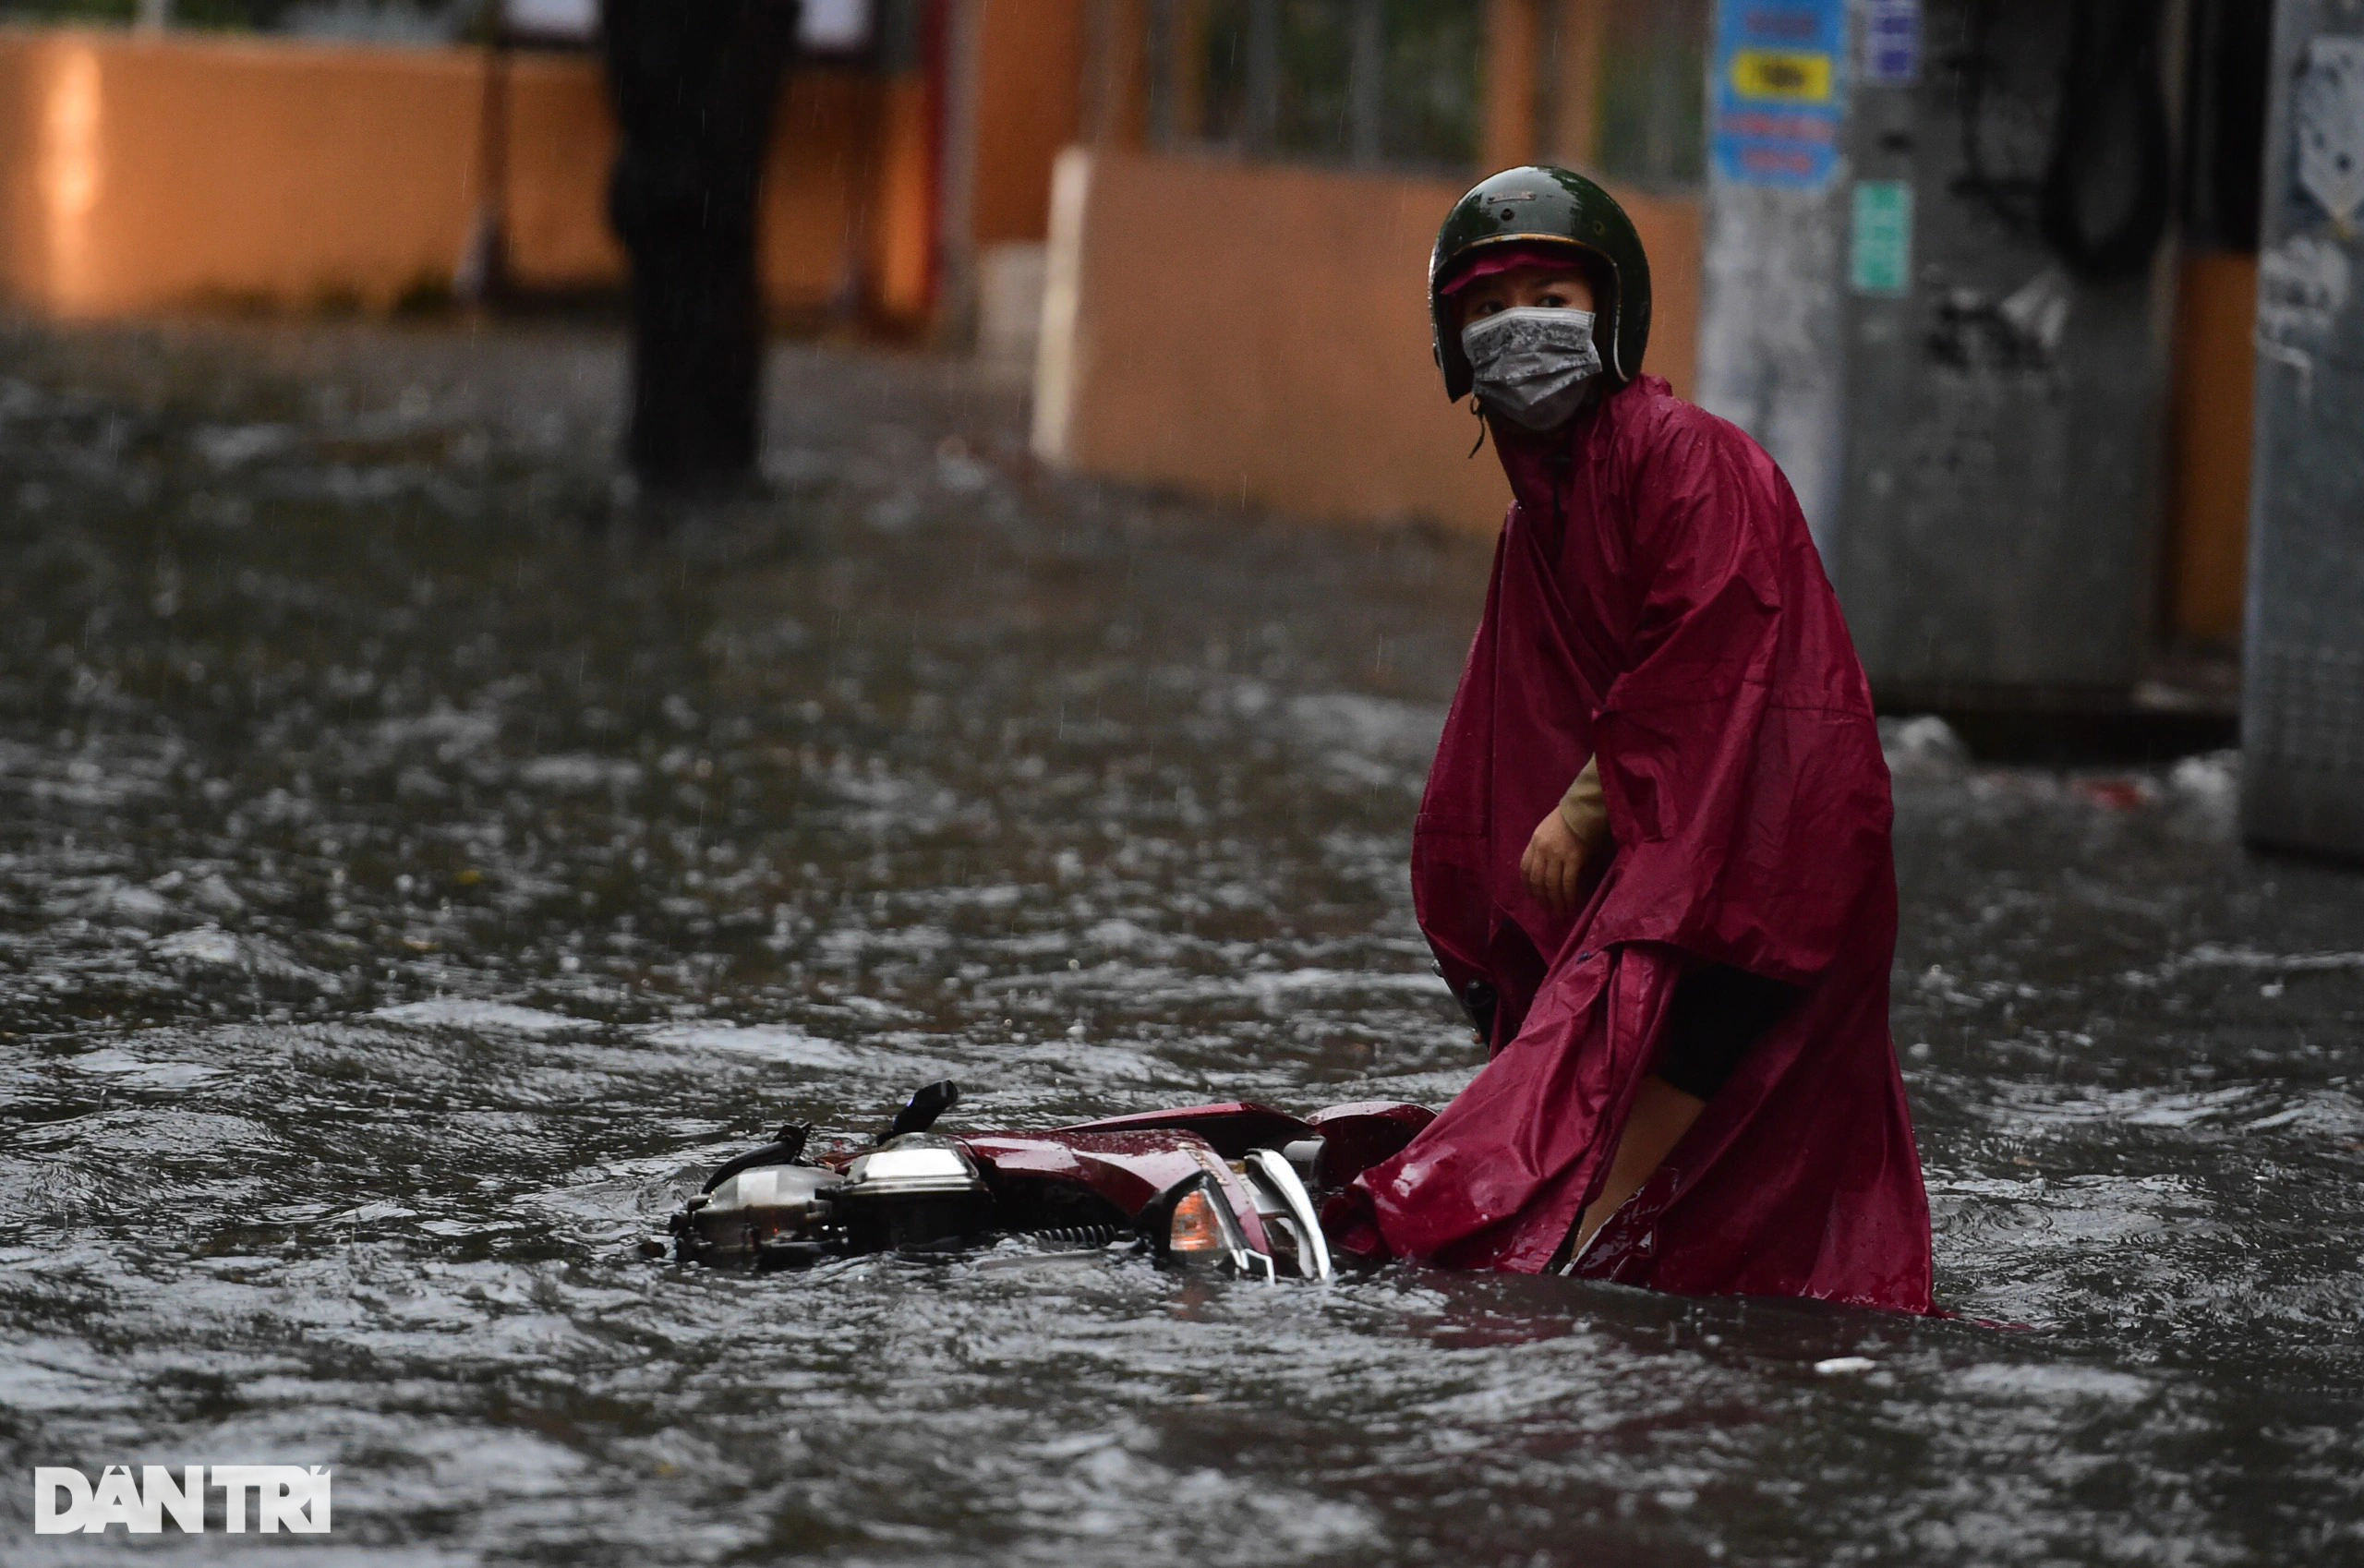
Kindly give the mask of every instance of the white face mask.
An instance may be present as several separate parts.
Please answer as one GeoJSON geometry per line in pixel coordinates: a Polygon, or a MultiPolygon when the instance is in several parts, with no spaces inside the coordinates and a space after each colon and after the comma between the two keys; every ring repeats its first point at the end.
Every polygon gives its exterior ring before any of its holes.
{"type": "Polygon", "coordinates": [[[1507,309],[1471,322],[1462,332],[1462,344],[1473,369],[1475,392],[1488,411],[1535,431],[1549,430],[1565,422],[1582,405],[1591,379],[1603,368],[1594,338],[1595,313],[1569,308],[1525,307],[1507,309]]]}

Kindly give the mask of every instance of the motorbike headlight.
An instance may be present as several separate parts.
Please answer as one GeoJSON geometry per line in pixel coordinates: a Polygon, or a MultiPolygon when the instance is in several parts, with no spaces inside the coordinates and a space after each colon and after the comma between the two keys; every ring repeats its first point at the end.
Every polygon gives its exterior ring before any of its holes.
{"type": "Polygon", "coordinates": [[[961,1243],[988,1228],[989,1196],[986,1186],[971,1155],[957,1141],[926,1133],[904,1134],[850,1162],[835,1209],[856,1252],[888,1248],[933,1251],[961,1243]]]}
{"type": "Polygon", "coordinates": [[[1260,1267],[1268,1277],[1272,1273],[1271,1259],[1249,1248],[1239,1222],[1226,1196],[1214,1180],[1203,1176],[1191,1181],[1174,1200],[1166,1214],[1164,1254],[1168,1260],[1187,1266],[1227,1268],[1244,1274],[1260,1267]]]}
{"type": "Polygon", "coordinates": [[[1175,1206],[1170,1220],[1167,1251],[1179,1261],[1214,1264],[1227,1258],[1233,1248],[1213,1193],[1203,1186],[1188,1192],[1175,1206]]]}
{"type": "Polygon", "coordinates": [[[983,1182],[967,1153],[949,1141],[911,1134],[893,1146],[879,1149],[858,1157],[848,1166],[846,1196],[852,1198],[890,1198],[972,1193],[983,1190],[983,1182]]]}

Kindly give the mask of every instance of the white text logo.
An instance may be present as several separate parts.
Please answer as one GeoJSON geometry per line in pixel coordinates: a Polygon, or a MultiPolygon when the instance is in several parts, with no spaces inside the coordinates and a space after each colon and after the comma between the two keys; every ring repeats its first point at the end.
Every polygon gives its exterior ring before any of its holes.
{"type": "Polygon", "coordinates": [[[34,1514],[36,1534],[102,1533],[118,1524],[133,1534],[161,1533],[167,1516],[185,1533],[202,1533],[206,1527],[206,1493],[209,1487],[223,1492],[224,1526],[230,1534],[248,1531],[249,1496],[257,1532],[327,1533],[331,1526],[331,1474],[322,1466],[230,1465],[173,1467],[146,1465],[137,1479],[127,1465],[108,1465],[95,1485],[78,1469],[44,1466],[34,1469],[34,1514]]]}

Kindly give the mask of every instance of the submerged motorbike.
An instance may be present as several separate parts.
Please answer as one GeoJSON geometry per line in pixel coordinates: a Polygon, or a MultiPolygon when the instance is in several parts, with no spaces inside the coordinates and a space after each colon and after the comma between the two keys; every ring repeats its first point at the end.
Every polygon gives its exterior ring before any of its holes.
{"type": "Polygon", "coordinates": [[[1083,1251],[1131,1241],[1164,1262],[1267,1279],[1328,1279],[1333,1268],[1315,1202],[1405,1146],[1434,1116],[1422,1106],[1383,1101],[1342,1104],[1301,1117],[1249,1103],[1227,1103],[1133,1114],[1043,1131],[936,1133],[934,1124],[959,1101],[958,1086],[947,1080],[918,1090],[874,1144],[807,1156],[811,1128],[790,1123],[769,1142],[726,1161],[670,1220],[671,1255],[683,1263],[770,1270],[874,1252],[946,1253],[1020,1238],[1050,1251],[1083,1251]]]}

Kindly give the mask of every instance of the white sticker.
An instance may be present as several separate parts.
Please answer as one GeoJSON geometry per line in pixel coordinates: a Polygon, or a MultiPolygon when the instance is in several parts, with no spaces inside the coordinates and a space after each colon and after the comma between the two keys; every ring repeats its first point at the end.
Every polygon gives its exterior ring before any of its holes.
{"type": "Polygon", "coordinates": [[[2298,182],[2338,223],[2346,223],[2364,204],[2364,37],[2322,37],[2310,42],[2305,72],[2295,95],[2294,116],[2298,144],[2298,182]]]}
{"type": "Polygon", "coordinates": [[[2321,339],[2329,332],[2334,316],[2345,307],[2350,295],[2351,271],[2347,256],[2335,245],[2322,238],[2299,235],[2261,257],[2257,327],[2260,337],[2274,343],[2321,339]]]}
{"type": "Polygon", "coordinates": [[[2328,239],[2298,235],[2261,255],[2254,344],[2261,358],[2288,368],[2298,374],[2298,394],[2302,404],[2311,402],[2315,366],[2314,354],[2328,336],[2334,318],[2346,303],[2350,290],[2350,265],[2345,253],[2328,239]]]}
{"type": "Polygon", "coordinates": [[[597,0],[509,0],[501,15],[502,27],[513,36],[561,42],[586,42],[597,35],[598,20],[597,0]]]}
{"type": "Polygon", "coordinates": [[[873,31],[872,0],[804,0],[799,18],[799,43],[805,49],[818,53],[838,54],[856,53],[869,45],[873,31]]]}

